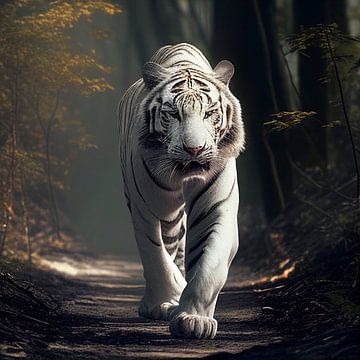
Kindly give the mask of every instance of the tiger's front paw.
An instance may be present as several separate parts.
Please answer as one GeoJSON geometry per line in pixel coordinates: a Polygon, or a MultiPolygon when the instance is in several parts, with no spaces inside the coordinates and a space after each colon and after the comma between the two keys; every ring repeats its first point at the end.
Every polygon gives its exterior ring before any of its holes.
{"type": "Polygon", "coordinates": [[[171,315],[178,305],[178,303],[174,301],[175,302],[164,302],[160,304],[151,306],[152,305],[148,305],[143,301],[142,301],[139,308],[139,314],[140,316],[152,319],[161,320],[170,320],[171,316],[171,315]]]}
{"type": "Polygon", "coordinates": [[[181,312],[172,318],[170,325],[170,331],[173,336],[179,338],[186,338],[207,339],[211,339],[215,337],[217,330],[217,321],[213,318],[202,316],[189,314],[185,312],[181,312]]]}

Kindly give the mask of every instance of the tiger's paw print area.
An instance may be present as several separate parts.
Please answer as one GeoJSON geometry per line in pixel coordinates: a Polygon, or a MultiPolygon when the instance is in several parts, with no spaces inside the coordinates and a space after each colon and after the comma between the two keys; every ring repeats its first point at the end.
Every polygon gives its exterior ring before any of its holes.
{"type": "Polygon", "coordinates": [[[216,319],[203,316],[189,314],[185,312],[181,312],[172,319],[170,323],[170,331],[172,335],[176,338],[183,338],[206,339],[212,339],[215,337],[217,330],[217,321],[216,319]]]}
{"type": "Polygon", "coordinates": [[[178,303],[176,301],[168,302],[164,302],[160,304],[151,306],[147,305],[142,299],[142,301],[139,308],[139,316],[146,318],[157,320],[166,320],[164,321],[170,320],[172,314],[176,309],[178,307],[178,303]]]}

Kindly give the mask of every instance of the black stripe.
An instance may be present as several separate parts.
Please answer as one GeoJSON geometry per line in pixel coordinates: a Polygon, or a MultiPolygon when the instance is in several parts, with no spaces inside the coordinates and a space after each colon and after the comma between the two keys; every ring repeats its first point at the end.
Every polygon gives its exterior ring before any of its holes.
{"type": "Polygon", "coordinates": [[[204,252],[203,250],[188,263],[190,264],[187,264],[186,269],[188,272],[191,271],[191,270],[196,264],[199,260],[203,254],[204,252]]]}
{"type": "Polygon", "coordinates": [[[203,81],[205,79],[196,79],[196,80],[200,86],[204,87],[205,88],[207,89],[204,91],[210,91],[210,89],[207,83],[203,81]]]}
{"type": "MultiPolygon", "coordinates": [[[[177,80],[181,76],[181,72],[177,72],[169,79],[165,81],[162,85],[160,89],[159,88],[155,94],[150,92],[151,96],[147,98],[142,110],[144,110],[144,123],[140,131],[139,140],[141,144],[146,148],[154,149],[154,150],[158,149],[162,149],[164,146],[155,132],[151,133],[149,132],[150,126],[150,122],[153,122],[153,128],[155,121],[154,116],[151,112],[150,107],[151,102],[154,101],[155,96],[158,96],[158,93],[161,93],[164,88],[165,87],[172,82],[177,80]]],[[[161,97],[159,102],[157,98],[158,105],[161,105],[161,97]]]]}
{"type": "Polygon", "coordinates": [[[193,221],[189,227],[189,228],[197,226],[200,223],[205,219],[211,215],[219,206],[227,201],[230,197],[233,191],[235,184],[235,178],[231,189],[228,195],[225,199],[219,201],[212,206],[208,211],[201,213],[199,217],[198,217],[193,221]]]}
{"type": "Polygon", "coordinates": [[[181,52],[185,52],[192,56],[193,55],[191,51],[184,47],[178,47],[180,48],[175,48],[169,49],[169,52],[164,56],[163,61],[164,63],[170,57],[176,56],[178,54],[182,55],[181,52]]]}
{"type": "Polygon", "coordinates": [[[155,122],[156,112],[156,108],[154,105],[152,109],[151,108],[150,117],[150,122],[151,126],[149,127],[153,127],[152,128],[155,133],[155,122]]]}
{"type": "Polygon", "coordinates": [[[176,235],[172,236],[167,236],[163,235],[162,238],[165,244],[170,244],[176,242],[181,239],[184,235],[185,233],[185,229],[184,225],[182,225],[179,231],[176,235]]]}
{"type": "Polygon", "coordinates": [[[171,229],[177,225],[179,221],[183,218],[184,213],[184,209],[181,209],[178,214],[176,218],[175,219],[170,221],[162,220],[161,221],[161,225],[163,231],[171,229]]]}
{"type": "Polygon", "coordinates": [[[178,245],[178,243],[173,243],[175,244],[165,244],[165,247],[168,253],[171,255],[176,251],[177,251],[178,245]]]}
{"type": "Polygon", "coordinates": [[[182,59],[183,60],[179,60],[171,64],[171,67],[175,67],[180,65],[178,64],[185,64],[190,65],[188,66],[194,65],[190,60],[182,59]]]}
{"type": "Polygon", "coordinates": [[[147,239],[151,241],[151,243],[152,243],[156,246],[160,247],[162,245],[156,242],[150,237],[146,235],[147,239]]]}
{"type": "Polygon", "coordinates": [[[131,167],[133,178],[134,183],[137,191],[139,195],[146,205],[148,208],[148,206],[142,194],[139,189],[138,185],[136,181],[133,165],[133,161],[132,152],[131,154],[130,160],[131,164],[131,167]]]}
{"type": "Polygon", "coordinates": [[[131,203],[129,198],[126,192],[124,192],[124,195],[126,199],[126,203],[130,213],[131,215],[131,203]]]}
{"type": "Polygon", "coordinates": [[[218,143],[218,148],[221,150],[237,142],[235,140],[239,138],[240,130],[240,129],[236,123],[237,122],[233,122],[231,128],[228,129],[226,133],[226,136],[223,136],[218,143]]]}
{"type": "Polygon", "coordinates": [[[142,163],[148,175],[154,184],[160,188],[161,189],[165,191],[172,192],[170,191],[174,191],[173,190],[167,187],[166,187],[158,182],[158,181],[151,172],[149,168],[148,168],[146,163],[144,159],[142,158],[141,157],[142,163]]]}
{"type": "Polygon", "coordinates": [[[145,122],[147,126],[148,129],[150,129],[151,115],[150,109],[149,111],[148,109],[145,113],[145,122]]]}
{"type": "Polygon", "coordinates": [[[133,165],[133,163],[132,152],[130,156],[131,169],[134,183],[137,191],[139,195],[143,201],[146,206],[148,210],[156,219],[160,220],[151,210],[144,198],[142,194],[139,189],[138,185],[136,181],[133,165]]]}
{"type": "Polygon", "coordinates": [[[218,172],[212,177],[206,185],[194,198],[188,208],[187,213],[189,217],[191,213],[193,209],[193,208],[198,200],[206,193],[215,182],[219,176],[220,174],[220,172],[218,172]]]}
{"type": "Polygon", "coordinates": [[[184,254],[184,248],[183,247],[179,247],[178,252],[180,254],[184,254]]]}
{"type": "Polygon", "coordinates": [[[191,253],[195,250],[207,240],[213,232],[217,232],[216,231],[213,227],[217,225],[221,225],[219,223],[215,223],[211,225],[211,229],[195,244],[189,249],[189,254],[191,253]]]}
{"type": "Polygon", "coordinates": [[[164,149],[164,145],[159,136],[157,133],[149,133],[149,130],[147,125],[145,125],[140,131],[139,141],[142,146],[146,149],[150,149],[156,151],[160,151],[164,149]]]}

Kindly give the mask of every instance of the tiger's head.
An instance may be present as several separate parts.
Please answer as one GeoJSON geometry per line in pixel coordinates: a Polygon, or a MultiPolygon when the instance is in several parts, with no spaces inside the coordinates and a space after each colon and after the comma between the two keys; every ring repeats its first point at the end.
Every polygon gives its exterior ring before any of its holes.
{"type": "Polygon", "coordinates": [[[147,160],[154,174],[160,176],[169,175],[171,179],[174,175],[178,175],[182,178],[203,177],[215,173],[222,169],[228,158],[237,156],[244,147],[244,132],[239,101],[232,94],[229,89],[229,82],[233,75],[234,71],[233,65],[227,61],[221,61],[214,69],[212,73],[203,71],[197,68],[166,68],[156,63],[150,62],[146,63],[143,69],[143,79],[148,92],[140,107],[140,113],[145,115],[141,132],[141,142],[148,155],[147,160]]]}

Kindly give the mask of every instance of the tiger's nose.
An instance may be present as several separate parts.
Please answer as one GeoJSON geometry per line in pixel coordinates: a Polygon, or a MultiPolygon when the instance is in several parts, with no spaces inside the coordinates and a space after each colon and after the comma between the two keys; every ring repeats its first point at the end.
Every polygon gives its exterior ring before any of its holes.
{"type": "Polygon", "coordinates": [[[184,150],[191,155],[194,156],[198,155],[204,150],[205,146],[203,145],[204,146],[191,147],[183,145],[184,150]]]}

